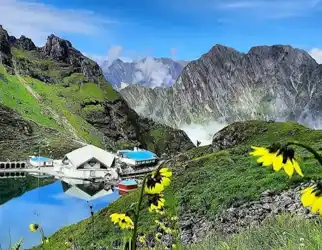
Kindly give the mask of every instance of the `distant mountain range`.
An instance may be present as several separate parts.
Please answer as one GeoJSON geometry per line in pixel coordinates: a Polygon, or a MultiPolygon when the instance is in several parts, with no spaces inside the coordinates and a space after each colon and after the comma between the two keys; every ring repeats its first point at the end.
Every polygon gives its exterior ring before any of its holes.
{"type": "Polygon", "coordinates": [[[143,86],[152,88],[159,87],[169,87],[173,85],[177,79],[188,62],[182,61],[176,61],[172,59],[168,58],[158,58],[147,57],[131,62],[123,62],[122,60],[118,59],[112,62],[105,61],[100,65],[103,71],[105,77],[108,82],[112,84],[115,89],[121,89],[129,85],[134,84],[139,84],[143,86]]]}
{"type": "Polygon", "coordinates": [[[175,84],[167,89],[161,88],[150,89],[140,85],[132,85],[120,91],[130,106],[141,115],[172,126],[177,127],[193,123],[199,124],[213,122],[229,123],[235,121],[254,119],[270,120],[268,119],[295,121],[314,127],[321,127],[322,123],[322,67],[305,51],[288,46],[281,45],[267,46],[259,46],[251,48],[248,53],[241,53],[232,48],[216,45],[207,53],[203,55],[197,60],[190,62],[183,70],[175,84]]]}

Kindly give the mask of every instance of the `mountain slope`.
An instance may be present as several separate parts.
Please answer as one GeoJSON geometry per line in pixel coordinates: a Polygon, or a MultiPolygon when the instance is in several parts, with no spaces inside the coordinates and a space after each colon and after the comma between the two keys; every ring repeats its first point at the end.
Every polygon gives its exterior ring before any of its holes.
{"type": "Polygon", "coordinates": [[[216,121],[228,123],[239,120],[258,119],[269,119],[298,121],[304,124],[314,126],[320,125],[322,112],[322,87],[321,83],[322,75],[322,65],[318,65],[314,59],[305,51],[286,46],[278,45],[253,47],[246,55],[226,46],[216,45],[207,53],[201,56],[198,60],[190,62],[185,68],[175,84],[169,89],[160,89],[148,90],[138,85],[127,87],[120,92],[130,106],[140,114],[166,124],[179,127],[184,124],[216,121]]]}
{"type": "Polygon", "coordinates": [[[108,61],[103,62],[101,66],[106,79],[112,84],[115,89],[120,89],[129,84],[140,84],[144,86],[151,87],[161,86],[166,87],[172,86],[181,73],[183,69],[187,62],[181,61],[176,61],[169,58],[158,58],[146,57],[139,60],[132,62],[124,62],[119,59],[115,60],[111,65],[108,61]]]}
{"type": "Polygon", "coordinates": [[[41,48],[37,48],[30,39],[23,36],[18,39],[11,36],[1,27],[0,32],[0,57],[2,64],[0,68],[0,83],[1,103],[5,106],[15,110],[22,120],[27,120],[54,130],[63,135],[69,140],[90,143],[111,150],[138,145],[155,150],[157,154],[171,153],[193,147],[192,143],[184,132],[160,125],[150,120],[141,118],[130,108],[124,100],[105,80],[99,66],[93,61],[82,55],[79,51],[75,49],[69,41],[50,35],[45,46],[41,48]]]}

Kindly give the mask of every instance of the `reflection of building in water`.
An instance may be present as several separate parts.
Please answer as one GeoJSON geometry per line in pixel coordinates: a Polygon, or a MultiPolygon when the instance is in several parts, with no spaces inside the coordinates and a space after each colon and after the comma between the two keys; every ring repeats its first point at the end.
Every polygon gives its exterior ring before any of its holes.
{"type": "Polygon", "coordinates": [[[75,197],[84,200],[89,201],[97,199],[108,195],[113,194],[113,192],[112,188],[106,188],[106,187],[103,182],[93,183],[93,182],[77,180],[68,179],[64,178],[61,182],[63,190],[67,195],[75,197]]]}
{"type": "Polygon", "coordinates": [[[127,180],[123,180],[123,181],[119,183],[118,188],[120,196],[121,195],[128,194],[131,190],[135,190],[138,186],[137,182],[135,182],[137,181],[133,179],[129,179],[127,180]]]}
{"type": "Polygon", "coordinates": [[[65,155],[65,156],[61,162],[55,162],[54,166],[54,170],[60,173],[62,173],[67,177],[79,178],[86,179],[104,178],[108,173],[113,178],[118,178],[118,175],[115,171],[115,155],[111,153],[99,148],[92,145],[87,145],[87,146],[77,149],[65,155]]]}

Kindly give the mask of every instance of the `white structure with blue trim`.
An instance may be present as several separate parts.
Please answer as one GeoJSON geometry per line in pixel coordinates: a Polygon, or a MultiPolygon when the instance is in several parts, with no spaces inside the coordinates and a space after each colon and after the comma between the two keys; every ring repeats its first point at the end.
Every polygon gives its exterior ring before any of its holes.
{"type": "Polygon", "coordinates": [[[53,167],[53,160],[45,157],[37,156],[30,156],[30,160],[29,160],[31,165],[35,167],[53,167]]]}
{"type": "Polygon", "coordinates": [[[62,161],[54,163],[54,171],[59,173],[63,173],[67,177],[73,177],[86,179],[95,178],[104,178],[108,174],[114,178],[118,178],[118,175],[115,171],[115,155],[102,149],[92,145],[88,145],[81,148],[75,150],[65,155],[62,161]]]}
{"type": "Polygon", "coordinates": [[[144,149],[140,149],[136,147],[135,146],[134,150],[118,150],[117,152],[117,156],[120,161],[133,166],[152,165],[157,163],[159,158],[156,154],[150,151],[144,149]]]}

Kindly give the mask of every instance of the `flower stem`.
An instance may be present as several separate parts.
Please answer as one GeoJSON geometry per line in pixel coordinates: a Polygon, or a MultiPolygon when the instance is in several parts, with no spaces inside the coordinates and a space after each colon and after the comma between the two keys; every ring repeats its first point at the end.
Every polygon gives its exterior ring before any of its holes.
{"type": "Polygon", "coordinates": [[[134,222],[134,226],[131,243],[131,250],[136,250],[136,244],[137,232],[139,217],[140,210],[143,198],[145,185],[147,179],[149,175],[148,173],[144,178],[143,180],[141,189],[140,194],[139,201],[137,207],[137,209],[135,215],[134,222]]]}
{"type": "Polygon", "coordinates": [[[299,146],[305,149],[314,155],[315,159],[318,160],[318,161],[322,167],[322,159],[321,155],[317,153],[318,152],[314,150],[314,149],[309,146],[305,145],[301,143],[293,142],[289,142],[285,145],[287,146],[290,145],[294,145],[299,146]]]}

